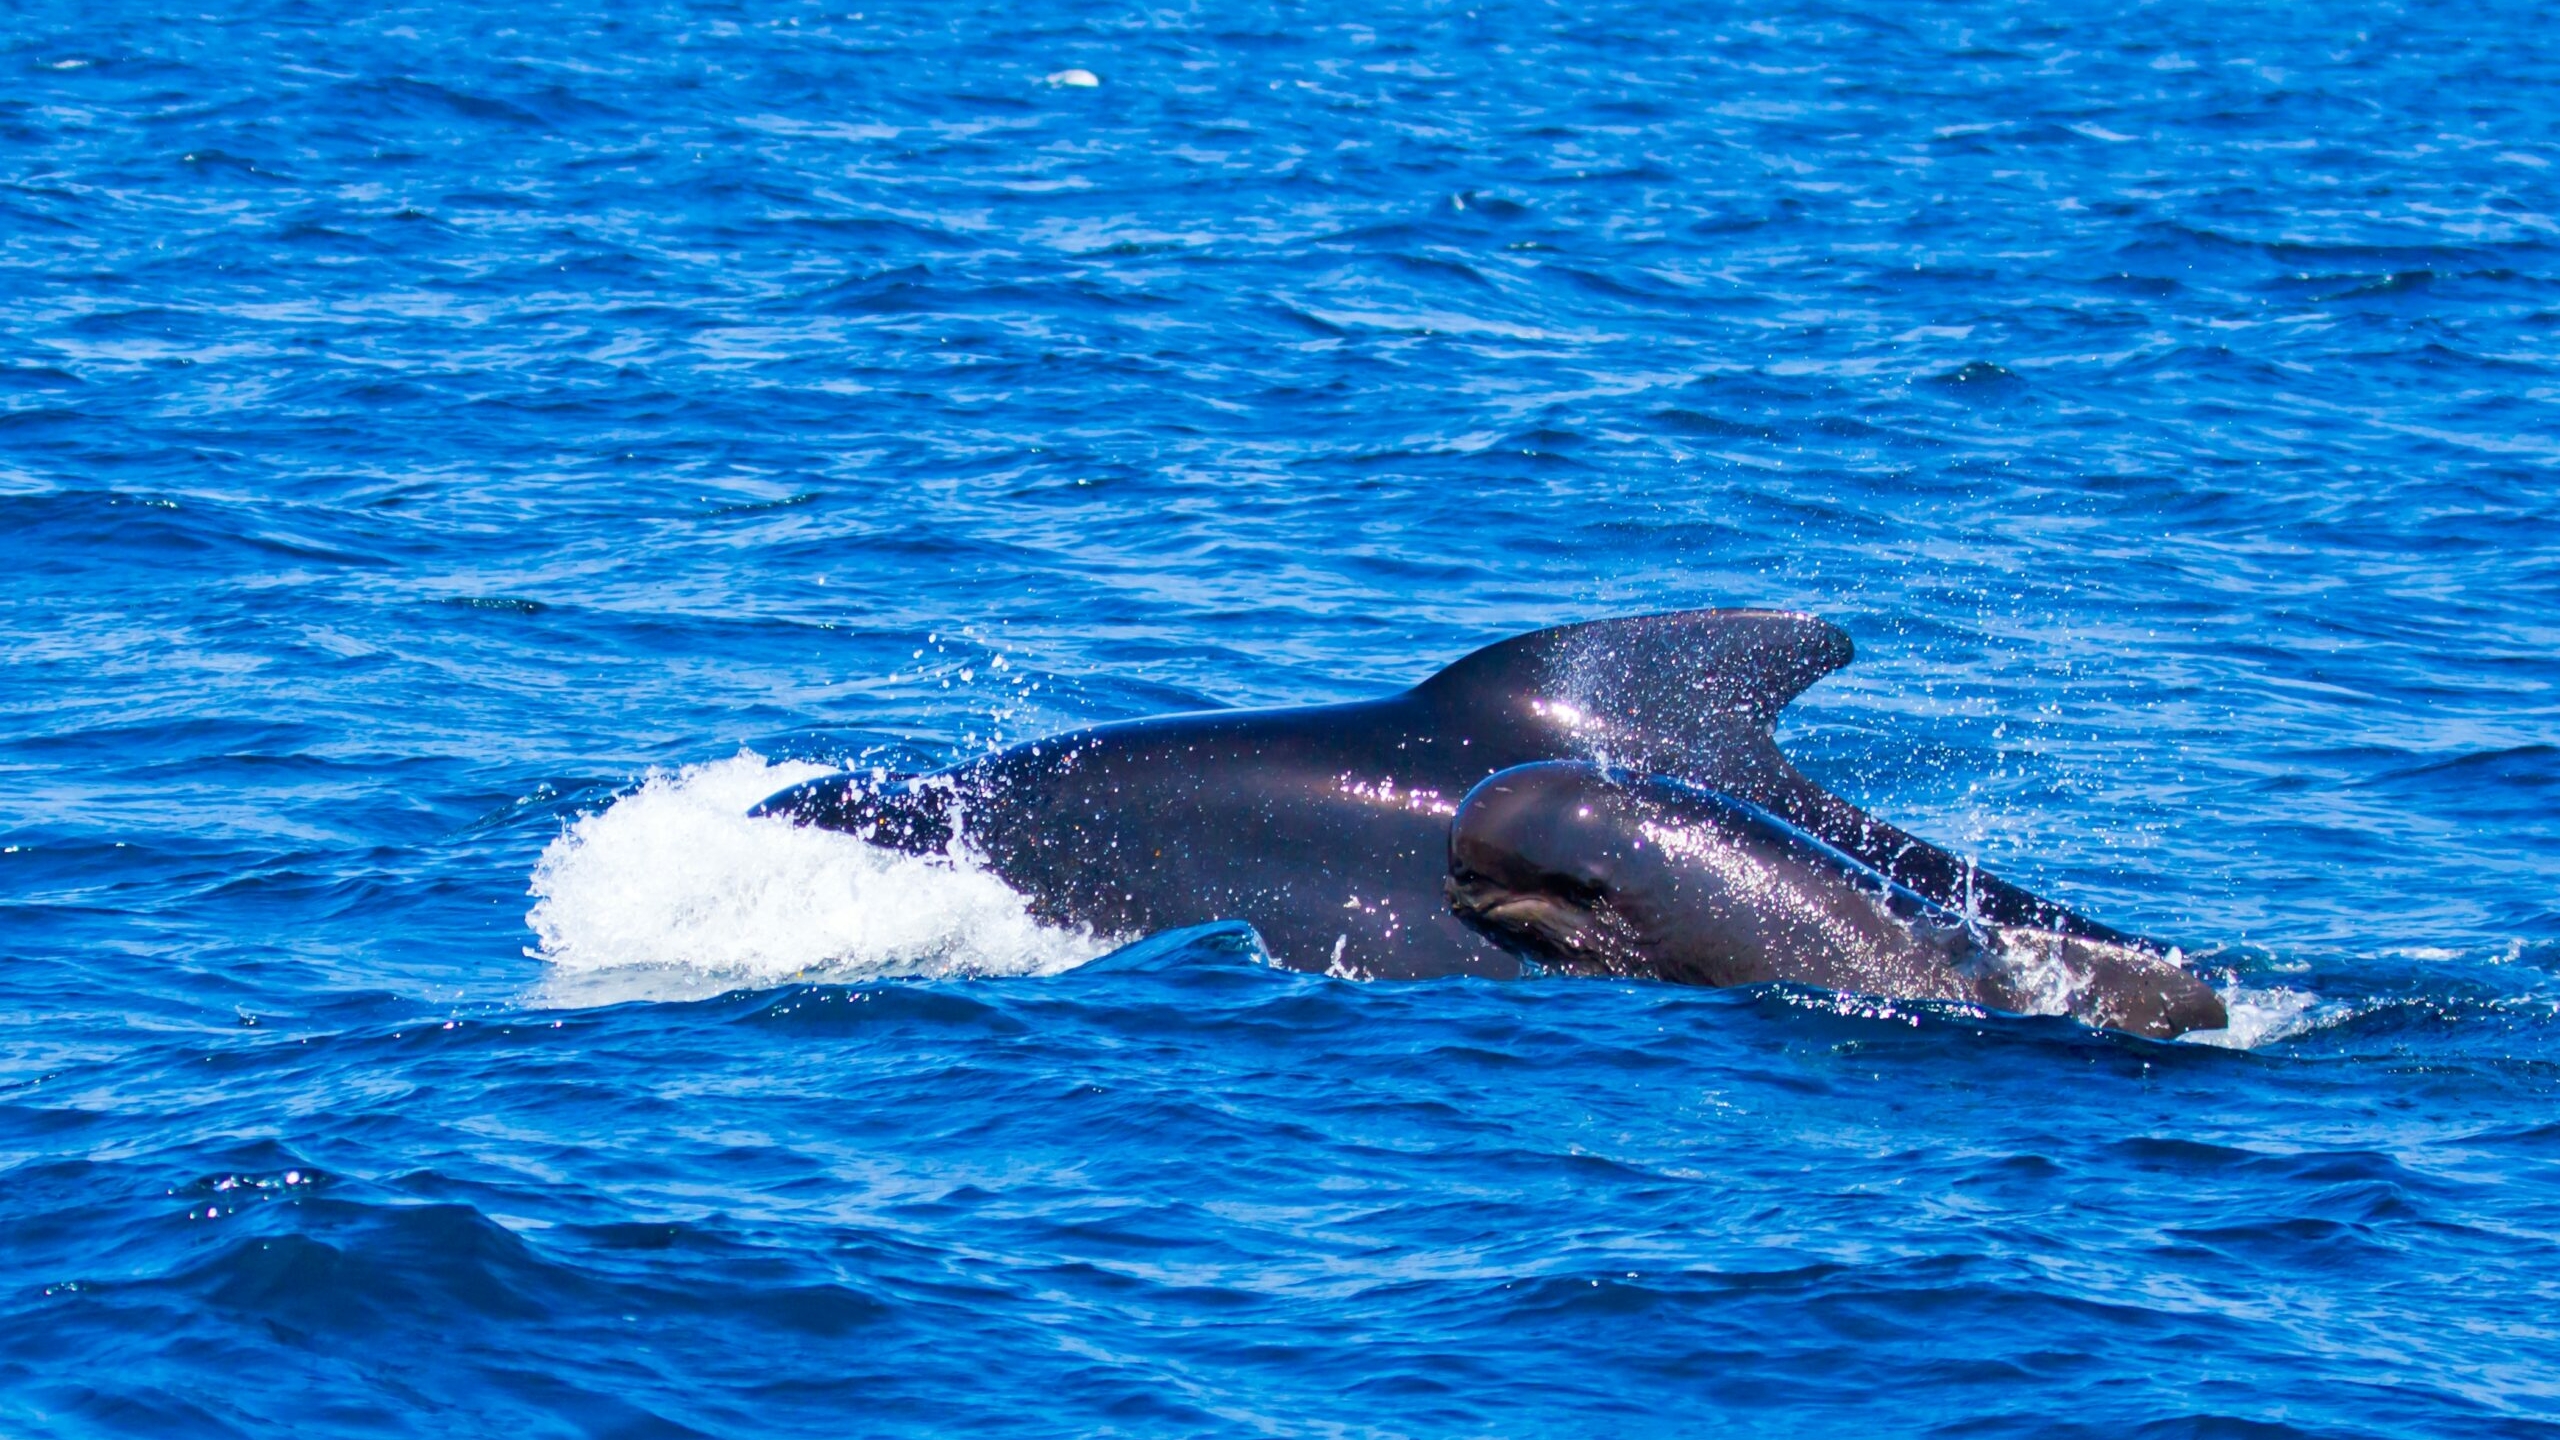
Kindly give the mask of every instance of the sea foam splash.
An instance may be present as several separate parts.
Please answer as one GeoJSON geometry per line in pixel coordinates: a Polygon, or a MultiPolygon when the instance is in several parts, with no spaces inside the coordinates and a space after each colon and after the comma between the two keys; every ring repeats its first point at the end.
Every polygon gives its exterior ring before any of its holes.
{"type": "Polygon", "coordinates": [[[729,759],[650,773],[637,790],[572,823],[545,849],[532,874],[527,922],[539,941],[525,953],[551,963],[558,997],[588,1004],[606,998],[660,998],[800,979],[845,981],[895,975],[1027,975],[1067,970],[1112,948],[1104,938],[1038,923],[1021,896],[965,857],[921,857],[894,852],[845,834],[747,815],[748,808],[781,788],[831,772],[831,767],[803,762],[770,763],[751,750],[729,759]]]}
{"type": "Polygon", "coordinates": [[[2313,993],[2279,986],[2255,987],[2234,983],[2219,990],[2231,1022],[2228,1029],[2192,1032],[2179,1038],[2187,1042],[2248,1051],[2302,1034],[2346,1014],[2344,1006],[2325,1004],[2313,993]]]}

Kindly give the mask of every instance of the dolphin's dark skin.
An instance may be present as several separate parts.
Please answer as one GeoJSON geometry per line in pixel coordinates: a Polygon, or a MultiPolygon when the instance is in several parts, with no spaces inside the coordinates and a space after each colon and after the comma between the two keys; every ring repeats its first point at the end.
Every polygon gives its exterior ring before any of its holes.
{"type": "Polygon", "coordinates": [[[1770,729],[1781,709],[1807,686],[1852,658],[1847,634],[1810,615],[1705,609],[1539,630],[1474,652],[1408,690],[1376,700],[1316,707],[1178,715],[1103,726],[1032,742],[931,775],[871,783],[856,775],[828,776],[776,794],[756,808],[922,854],[962,844],[1028,900],[1040,919],[1130,936],[1229,918],[1250,921],[1282,964],[1382,978],[1519,974],[1520,960],[1458,921],[1446,901],[1448,828],[1458,800],[1489,774],[1534,761],[1590,758],[1707,787],[1766,810],[1930,900],[1991,922],[2107,941],[2127,938],[1996,878],[1861,811],[1802,777],[1775,748],[1770,729]]]}
{"type": "Polygon", "coordinates": [[[2090,1024],[2161,1038],[2229,1024],[2220,998],[2176,961],[2142,947],[1969,917],[1940,905],[1766,811],[1712,790],[1657,776],[1636,776],[1583,762],[1540,762],[1497,773],[1472,790],[1450,822],[1447,891],[1454,913],[1497,943],[1552,967],[1580,973],[1639,975],[1713,987],[1786,981],[1869,994],[1966,1002],[2008,1011],[2070,1014],[2090,1024]]]}

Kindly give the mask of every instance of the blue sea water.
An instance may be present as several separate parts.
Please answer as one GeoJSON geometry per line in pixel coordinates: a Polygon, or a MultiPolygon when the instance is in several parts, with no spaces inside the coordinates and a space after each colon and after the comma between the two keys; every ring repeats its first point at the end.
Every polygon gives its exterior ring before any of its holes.
{"type": "Polygon", "coordinates": [[[29,0],[0,30],[0,1270],[0,1431],[12,1435],[2474,1435],[2560,1435],[2560,26],[2543,6],[1274,4],[235,4],[29,0]],[[2118,926],[2177,941],[2234,1001],[2231,1033],[2172,1045],[1920,1004],[1592,981],[1357,983],[1272,969],[1232,927],[1111,945],[1033,927],[998,883],[742,819],[747,802],[820,764],[927,765],[1099,719],[1382,694],[1483,642],[1564,621],[1712,603],[1799,606],[1847,626],[1862,652],[1781,724],[1803,767],[1877,813],[2118,926]]]}

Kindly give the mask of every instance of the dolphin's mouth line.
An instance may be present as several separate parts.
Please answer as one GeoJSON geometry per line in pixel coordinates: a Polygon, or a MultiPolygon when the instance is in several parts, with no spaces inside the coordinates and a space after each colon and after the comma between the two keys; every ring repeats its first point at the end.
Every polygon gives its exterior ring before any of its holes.
{"type": "Polygon", "coordinates": [[[1539,961],[1579,969],[1623,970],[1641,957],[1631,956],[1603,894],[1562,895],[1541,889],[1519,889],[1468,871],[1448,875],[1443,886],[1452,912],[1463,922],[1499,945],[1539,961]]]}

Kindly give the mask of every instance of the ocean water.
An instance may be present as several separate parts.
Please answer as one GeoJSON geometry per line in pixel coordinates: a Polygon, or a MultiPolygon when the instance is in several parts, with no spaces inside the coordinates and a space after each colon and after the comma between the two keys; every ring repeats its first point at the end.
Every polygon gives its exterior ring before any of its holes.
{"type": "Polygon", "coordinates": [[[13,1436],[1738,1435],[2560,1435],[2560,27],[2535,5],[1643,5],[563,4],[29,3],[0,39],[0,1431],[13,1436]],[[1235,926],[1124,941],[1041,929],[991,877],[742,817],[762,793],[835,764],[924,767],[1067,726],[1174,710],[1351,699],[1405,686],[1477,644],[1563,621],[1714,603],[1798,606],[1847,626],[1862,656],[1791,709],[1779,734],[1806,770],[1877,813],[2112,924],[2177,942],[2234,1002],[2235,1028],[2195,1044],[1819,993],[1575,981],[1358,983],[1275,970],[1235,926]]]}

